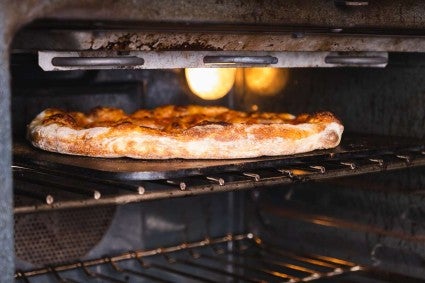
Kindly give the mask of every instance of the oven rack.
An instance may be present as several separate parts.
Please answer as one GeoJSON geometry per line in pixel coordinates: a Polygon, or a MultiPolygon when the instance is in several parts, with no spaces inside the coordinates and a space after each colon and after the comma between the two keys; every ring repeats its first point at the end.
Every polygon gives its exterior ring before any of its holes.
{"type": "MultiPolygon", "coordinates": [[[[174,246],[146,250],[130,251],[114,256],[106,256],[99,258],[53,266],[47,266],[37,269],[25,271],[16,271],[15,276],[16,282],[31,282],[32,278],[41,279],[46,276],[55,278],[59,282],[85,282],[91,279],[99,279],[103,282],[132,282],[132,278],[137,279],[145,279],[151,282],[230,282],[303,282],[324,279],[331,277],[344,278],[366,278],[383,280],[388,274],[364,267],[345,260],[325,256],[300,254],[285,250],[265,243],[259,238],[250,233],[238,235],[229,235],[217,238],[206,238],[198,242],[184,243],[174,246]]],[[[395,277],[409,279],[400,275],[390,274],[393,279],[395,277]]]]}
{"type": "Polygon", "coordinates": [[[122,204],[150,200],[198,195],[210,193],[242,190],[311,181],[316,181],[349,176],[421,166],[425,166],[425,152],[421,146],[407,150],[383,151],[385,152],[356,156],[343,156],[332,159],[317,159],[301,158],[279,166],[271,167],[269,163],[266,166],[248,170],[233,170],[203,175],[193,175],[184,177],[155,180],[114,180],[93,178],[92,176],[75,175],[64,171],[57,171],[35,166],[20,165],[17,161],[12,167],[15,183],[15,214],[26,213],[56,209],[64,209],[93,206],[122,204]]]}

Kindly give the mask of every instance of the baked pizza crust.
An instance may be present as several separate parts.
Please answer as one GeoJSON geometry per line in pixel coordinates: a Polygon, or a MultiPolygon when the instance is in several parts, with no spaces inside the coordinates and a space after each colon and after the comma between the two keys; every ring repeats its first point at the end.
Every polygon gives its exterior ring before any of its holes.
{"type": "Polygon", "coordinates": [[[142,159],[169,159],[173,158],[196,159],[225,159],[285,155],[307,152],[318,149],[326,149],[336,147],[340,142],[344,127],[338,119],[330,112],[323,112],[310,115],[306,114],[295,116],[285,113],[249,113],[231,110],[225,107],[179,106],[164,106],[151,110],[139,110],[129,116],[119,109],[102,107],[93,109],[90,113],[68,112],[56,109],[47,109],[39,114],[28,126],[27,136],[33,145],[44,150],[66,154],[100,157],[128,157],[142,159]]]}

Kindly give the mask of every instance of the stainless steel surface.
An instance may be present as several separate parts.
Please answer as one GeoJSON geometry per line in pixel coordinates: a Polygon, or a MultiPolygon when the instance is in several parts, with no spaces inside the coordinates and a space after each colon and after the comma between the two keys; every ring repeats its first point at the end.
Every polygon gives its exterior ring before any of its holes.
{"type": "Polygon", "coordinates": [[[139,57],[133,56],[132,57],[126,56],[119,57],[55,57],[51,59],[51,64],[56,67],[85,67],[89,69],[106,68],[115,68],[136,67],[144,64],[144,59],[139,57]]]}
{"type": "Polygon", "coordinates": [[[387,65],[388,61],[388,54],[385,55],[387,56],[381,56],[353,55],[329,55],[325,57],[325,63],[329,64],[333,64],[345,66],[379,66],[384,67],[387,65]]]}
{"type": "Polygon", "coordinates": [[[207,65],[213,65],[218,66],[222,65],[243,66],[267,66],[273,64],[278,64],[278,58],[271,56],[242,56],[238,55],[232,56],[204,56],[203,62],[207,65]]]}

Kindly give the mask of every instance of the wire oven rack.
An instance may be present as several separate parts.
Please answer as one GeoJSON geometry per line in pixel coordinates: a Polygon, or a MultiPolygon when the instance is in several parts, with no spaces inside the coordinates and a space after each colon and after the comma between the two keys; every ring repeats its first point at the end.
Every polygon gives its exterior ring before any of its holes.
{"type": "Polygon", "coordinates": [[[145,250],[130,251],[114,256],[106,256],[99,258],[53,266],[47,266],[37,269],[25,271],[16,271],[15,276],[16,282],[31,282],[32,278],[45,280],[54,279],[58,282],[66,282],[70,283],[85,282],[98,279],[103,282],[137,282],[142,279],[152,282],[249,282],[253,283],[268,282],[303,282],[333,278],[355,282],[382,282],[417,282],[416,279],[397,274],[380,271],[372,268],[361,266],[352,262],[327,256],[294,253],[266,243],[251,233],[238,235],[229,235],[217,238],[206,238],[197,242],[184,243],[174,246],[145,250]]]}
{"type": "Polygon", "coordinates": [[[346,140],[343,148],[287,157],[261,158],[249,160],[221,161],[190,161],[174,160],[170,162],[141,162],[127,159],[119,160],[96,160],[88,158],[63,156],[40,152],[28,146],[20,146],[20,150],[26,154],[15,154],[13,169],[15,188],[15,213],[27,213],[50,210],[93,206],[122,204],[141,201],[249,189],[302,182],[328,179],[425,165],[425,147],[421,141],[406,143],[382,144],[382,139],[362,138],[360,147],[358,141],[346,140]],[[149,170],[139,170],[138,166],[149,170]],[[106,167],[108,171],[101,171],[106,167]]]}
{"type": "Polygon", "coordinates": [[[103,282],[131,282],[138,279],[145,279],[151,282],[254,282],[306,282],[331,277],[343,277],[355,273],[357,277],[373,278],[378,277],[383,278],[382,274],[345,260],[324,256],[299,254],[283,250],[277,247],[266,244],[259,238],[250,233],[239,235],[229,235],[218,238],[207,238],[201,241],[181,244],[169,247],[146,250],[130,251],[114,256],[106,256],[99,258],[53,266],[49,266],[29,271],[17,271],[15,277],[17,281],[30,282],[31,278],[53,278],[60,282],[85,282],[91,279],[99,279],[103,282]]]}

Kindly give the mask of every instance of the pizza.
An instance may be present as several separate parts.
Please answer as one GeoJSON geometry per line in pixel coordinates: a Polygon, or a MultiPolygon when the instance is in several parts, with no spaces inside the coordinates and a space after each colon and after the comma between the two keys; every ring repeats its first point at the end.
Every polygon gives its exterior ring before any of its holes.
{"type": "Polygon", "coordinates": [[[73,112],[50,108],[43,111],[28,125],[27,136],[34,146],[44,150],[66,154],[96,157],[126,157],[142,159],[171,159],[175,158],[192,159],[227,159],[285,155],[307,152],[318,149],[326,149],[336,147],[340,142],[344,127],[338,119],[331,112],[323,112],[312,114],[303,114],[296,116],[286,113],[254,112],[244,112],[218,106],[177,106],[169,105],[151,109],[141,109],[131,114],[126,114],[123,110],[115,108],[97,107],[87,113],[73,112]]]}

